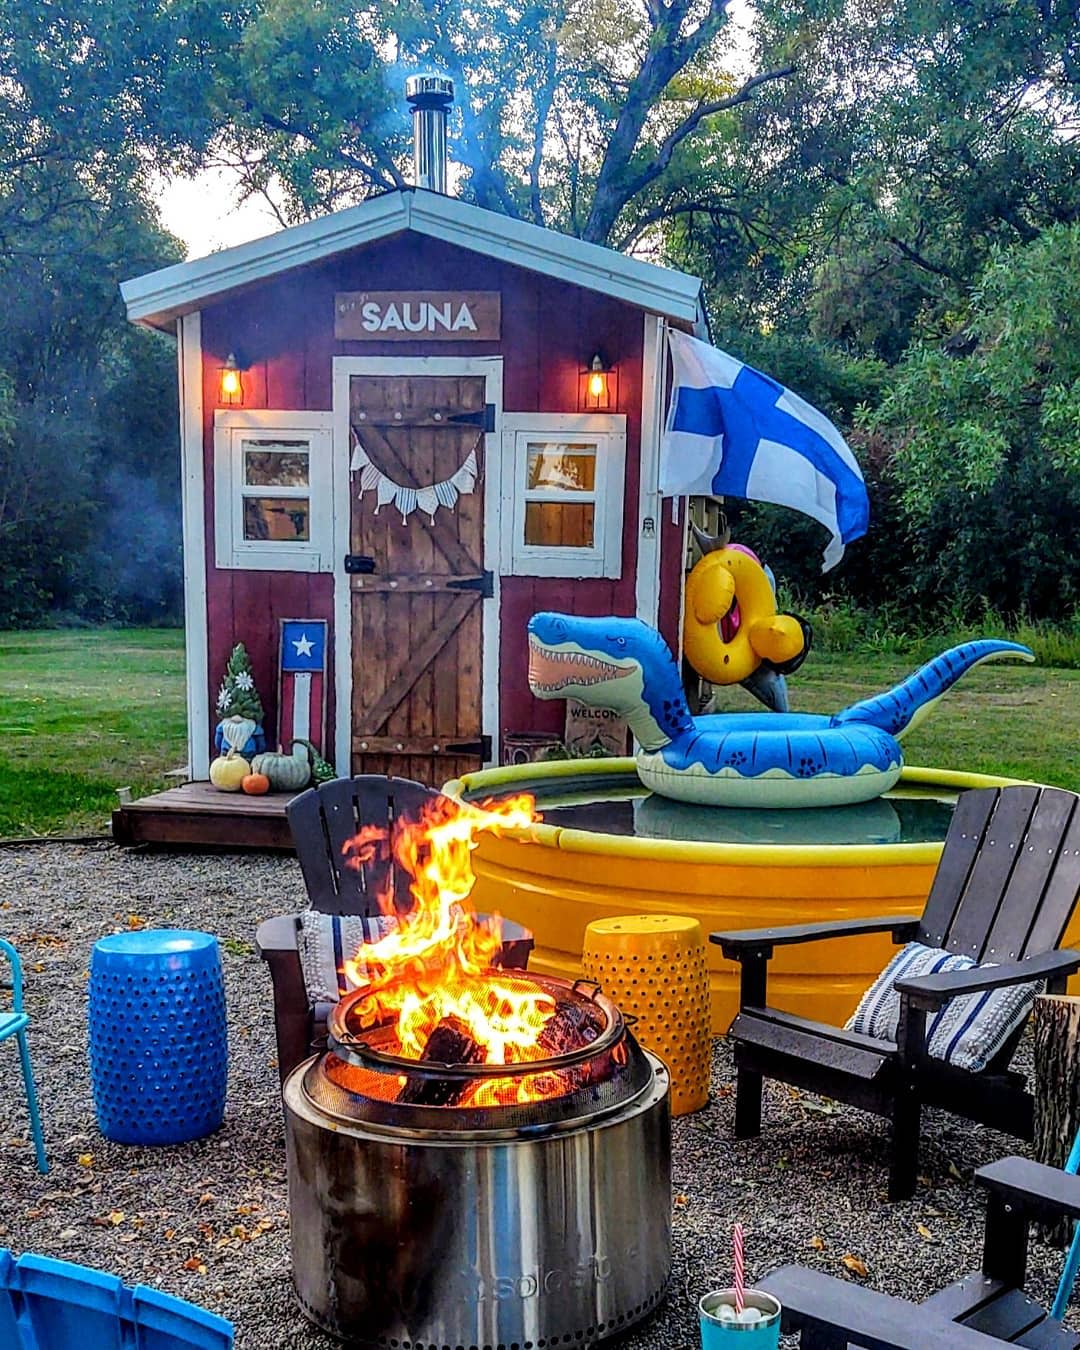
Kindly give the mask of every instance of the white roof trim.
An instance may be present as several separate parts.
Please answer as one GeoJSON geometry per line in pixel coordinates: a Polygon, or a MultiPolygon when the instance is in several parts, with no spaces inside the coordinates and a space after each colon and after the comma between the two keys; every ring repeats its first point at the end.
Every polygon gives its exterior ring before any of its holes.
{"type": "Polygon", "coordinates": [[[451,197],[413,189],[384,195],[197,260],[178,264],[120,283],[129,320],[171,330],[178,315],[198,309],[221,294],[389,236],[409,230],[592,290],[597,291],[650,311],[692,323],[699,318],[700,280],[683,273],[634,259],[613,250],[482,209],[451,197]]]}

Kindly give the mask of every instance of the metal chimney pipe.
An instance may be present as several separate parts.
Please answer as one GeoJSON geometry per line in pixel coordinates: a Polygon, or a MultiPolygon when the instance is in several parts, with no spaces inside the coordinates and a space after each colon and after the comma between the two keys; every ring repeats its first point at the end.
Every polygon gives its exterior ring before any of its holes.
{"type": "Polygon", "coordinates": [[[453,81],[448,77],[431,73],[408,76],[405,85],[406,100],[412,105],[413,123],[414,178],[416,186],[445,194],[447,190],[447,114],[454,97],[453,81]]]}

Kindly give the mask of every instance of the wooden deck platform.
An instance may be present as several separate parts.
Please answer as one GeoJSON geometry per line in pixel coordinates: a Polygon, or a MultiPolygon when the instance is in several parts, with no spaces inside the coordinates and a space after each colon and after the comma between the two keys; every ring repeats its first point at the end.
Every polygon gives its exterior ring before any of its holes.
{"type": "Polygon", "coordinates": [[[112,835],[117,844],[130,845],[139,843],[291,851],[293,846],[285,814],[286,806],[294,793],[275,793],[259,796],[219,791],[207,782],[191,782],[120,805],[112,814],[112,835]]]}

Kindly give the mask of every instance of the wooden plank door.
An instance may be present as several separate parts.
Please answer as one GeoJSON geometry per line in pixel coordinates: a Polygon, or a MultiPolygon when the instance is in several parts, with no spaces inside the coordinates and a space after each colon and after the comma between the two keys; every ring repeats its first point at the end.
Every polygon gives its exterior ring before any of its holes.
{"type": "Polygon", "coordinates": [[[351,471],[350,567],[370,570],[350,572],[353,683],[351,736],[353,773],[392,773],[439,787],[448,779],[480,767],[485,757],[482,739],[482,601],[488,582],[483,569],[483,498],[485,383],[484,376],[408,376],[351,376],[349,392],[351,451],[359,444],[370,465],[367,490],[361,492],[363,468],[351,471]],[[439,505],[433,517],[420,505],[405,515],[394,500],[385,500],[393,485],[418,490],[451,480],[473,452],[479,473],[473,492],[460,494],[452,506],[439,505]],[[372,482],[377,472],[383,476],[382,490],[372,482]]]}

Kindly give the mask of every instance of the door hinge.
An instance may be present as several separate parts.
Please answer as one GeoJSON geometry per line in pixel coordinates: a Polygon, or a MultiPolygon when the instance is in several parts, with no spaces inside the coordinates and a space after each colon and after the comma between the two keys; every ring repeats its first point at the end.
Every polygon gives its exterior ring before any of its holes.
{"type": "Polygon", "coordinates": [[[489,762],[492,757],[492,741],[490,735],[483,735],[477,739],[463,742],[445,744],[443,748],[445,753],[464,755],[477,756],[484,762],[489,762]]]}
{"type": "Polygon", "coordinates": [[[495,432],[495,404],[486,402],[483,409],[464,413],[452,414],[447,419],[449,423],[457,425],[473,425],[488,433],[495,432]]]}
{"type": "Polygon", "coordinates": [[[493,580],[493,572],[485,571],[477,576],[450,580],[446,583],[447,589],[478,591],[483,598],[493,598],[494,593],[493,580]]]}
{"type": "Polygon", "coordinates": [[[347,554],[344,560],[344,566],[346,574],[371,574],[375,572],[375,558],[365,555],[347,554]]]}

